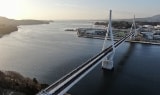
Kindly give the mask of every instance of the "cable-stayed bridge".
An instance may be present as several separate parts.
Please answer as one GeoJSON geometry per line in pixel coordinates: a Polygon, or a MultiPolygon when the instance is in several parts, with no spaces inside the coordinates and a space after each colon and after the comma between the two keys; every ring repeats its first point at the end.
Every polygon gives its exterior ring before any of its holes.
{"type": "Polygon", "coordinates": [[[38,95],[63,95],[73,86],[92,70],[99,64],[102,63],[102,68],[105,69],[109,70],[113,70],[114,66],[113,58],[115,53],[116,48],[122,44],[126,39],[134,39],[134,38],[137,34],[136,26],[135,22],[135,18],[134,16],[133,23],[129,32],[126,36],[115,42],[114,41],[112,30],[112,12],[110,9],[109,21],[107,31],[103,45],[102,51],[93,57],[91,58],[87,61],[70,72],[54,83],[52,84],[48,87],[37,94],[38,95]],[[108,48],[106,45],[108,40],[107,39],[110,35],[111,40],[111,44],[108,48]]]}

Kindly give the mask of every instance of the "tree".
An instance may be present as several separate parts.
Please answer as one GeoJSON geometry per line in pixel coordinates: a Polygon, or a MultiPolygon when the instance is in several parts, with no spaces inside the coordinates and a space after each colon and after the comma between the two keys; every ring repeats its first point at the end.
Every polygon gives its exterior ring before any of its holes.
{"type": "Polygon", "coordinates": [[[33,78],[33,82],[36,84],[38,84],[38,82],[36,78],[33,78]]]}

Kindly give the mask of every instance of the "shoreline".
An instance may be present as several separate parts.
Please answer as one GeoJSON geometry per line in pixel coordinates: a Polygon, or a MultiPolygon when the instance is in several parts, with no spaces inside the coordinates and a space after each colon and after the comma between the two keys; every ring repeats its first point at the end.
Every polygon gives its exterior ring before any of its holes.
{"type": "Polygon", "coordinates": [[[160,45],[160,43],[152,42],[140,41],[124,41],[127,42],[136,43],[147,44],[156,45],[160,45]]]}
{"type": "MultiPolygon", "coordinates": [[[[43,89],[49,86],[47,85],[49,84],[41,83],[35,78],[29,78],[25,77],[19,73],[12,71],[0,71],[1,78],[0,79],[0,95],[6,93],[10,94],[27,95],[34,95],[43,89]],[[16,77],[11,77],[14,75],[16,77]],[[10,75],[7,74],[9,73],[10,75]]],[[[18,31],[18,26],[20,25],[15,25],[1,24],[0,27],[0,38],[3,38],[5,36],[18,31]]],[[[38,24],[26,24],[29,25],[40,25],[38,24]]],[[[40,23],[43,24],[45,23],[40,23]]]]}
{"type": "Polygon", "coordinates": [[[23,25],[32,25],[47,24],[51,24],[49,23],[54,21],[48,20],[28,20],[30,19],[26,20],[18,20],[10,19],[5,17],[1,17],[0,15],[0,22],[1,20],[0,25],[0,36],[1,38],[5,35],[9,34],[13,32],[18,31],[18,26],[23,25]]]}
{"type": "MultiPolygon", "coordinates": [[[[5,26],[0,26],[0,38],[4,37],[3,36],[11,34],[13,32],[14,32],[18,31],[18,27],[21,25],[3,25],[5,26]]],[[[27,25],[41,25],[39,23],[37,24],[24,24],[27,25]]],[[[44,24],[48,24],[50,23],[46,23],[44,24]]],[[[40,23],[43,24],[45,23],[40,23]]],[[[23,23],[22,25],[24,25],[23,23]]]]}
{"type": "MultiPolygon", "coordinates": [[[[141,41],[135,41],[125,40],[125,42],[137,43],[146,44],[156,45],[160,45],[160,43],[153,42],[141,41]]],[[[79,36],[83,38],[98,39],[103,40],[105,39],[102,37],[91,37],[83,36],[79,36]]],[[[121,39],[119,39],[114,39],[114,41],[117,41],[121,39]]],[[[110,38],[107,39],[110,40],[110,38]]]]}
{"type": "Polygon", "coordinates": [[[18,27],[16,26],[6,25],[2,27],[1,25],[0,30],[0,38],[2,38],[4,36],[16,31],[18,31],[18,27]]]}

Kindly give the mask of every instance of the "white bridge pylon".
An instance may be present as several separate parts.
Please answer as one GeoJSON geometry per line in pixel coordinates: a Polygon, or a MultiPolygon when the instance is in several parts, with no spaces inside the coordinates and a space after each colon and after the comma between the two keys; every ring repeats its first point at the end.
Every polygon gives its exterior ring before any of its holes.
{"type": "Polygon", "coordinates": [[[107,55],[105,56],[107,57],[103,58],[102,63],[102,67],[103,69],[112,70],[114,66],[113,65],[113,59],[115,52],[115,48],[113,36],[112,29],[112,19],[111,21],[112,17],[112,10],[110,10],[109,19],[108,27],[107,30],[105,38],[103,45],[102,52],[106,47],[107,49],[107,41],[109,40],[107,40],[110,35],[110,37],[113,50],[112,52],[107,55]]]}
{"type": "Polygon", "coordinates": [[[131,25],[130,33],[133,32],[134,29],[134,35],[132,36],[130,36],[130,41],[133,40],[135,40],[135,38],[138,34],[136,29],[135,16],[134,14],[134,16],[132,26],[131,25]]]}
{"type": "MultiPolygon", "coordinates": [[[[113,62],[114,64],[113,60],[115,53],[115,47],[113,34],[112,29],[112,10],[110,10],[109,19],[108,27],[105,29],[107,30],[105,38],[102,49],[102,51],[106,49],[107,48],[107,44],[109,36],[110,36],[111,41],[111,45],[113,50],[102,59],[102,69],[111,70],[115,69],[114,68],[114,66],[113,62]]],[[[135,17],[134,15],[133,22],[133,23],[130,30],[130,35],[132,33],[134,34],[130,36],[130,40],[134,40],[135,38],[135,36],[137,36],[136,26],[135,21],[135,17]]]]}

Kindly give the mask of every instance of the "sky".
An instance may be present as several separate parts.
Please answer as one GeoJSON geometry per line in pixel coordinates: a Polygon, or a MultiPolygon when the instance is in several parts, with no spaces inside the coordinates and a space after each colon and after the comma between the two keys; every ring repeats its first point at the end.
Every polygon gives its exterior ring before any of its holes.
{"type": "Polygon", "coordinates": [[[136,17],[149,17],[155,15],[160,14],[160,0],[0,0],[0,16],[2,16],[14,19],[29,19],[58,20],[63,20],[82,19],[90,19],[88,20],[97,19],[104,19],[108,18],[109,10],[111,9],[113,12],[113,18],[115,19],[119,19],[132,18],[135,13],[136,17]]]}

